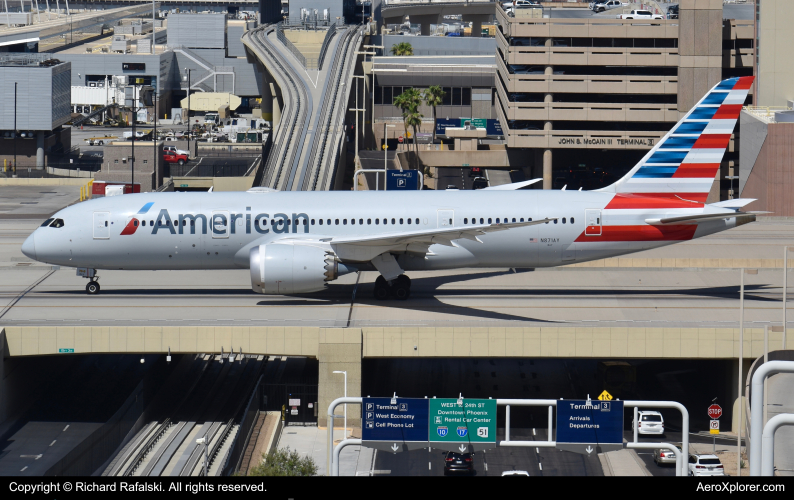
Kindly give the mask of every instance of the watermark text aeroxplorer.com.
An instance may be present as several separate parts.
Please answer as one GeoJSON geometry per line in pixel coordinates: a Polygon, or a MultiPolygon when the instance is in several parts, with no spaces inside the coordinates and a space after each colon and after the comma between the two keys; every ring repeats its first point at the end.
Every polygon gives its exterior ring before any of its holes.
{"type": "Polygon", "coordinates": [[[737,493],[752,492],[785,492],[785,485],[781,484],[754,484],[727,482],[719,483],[707,483],[699,482],[696,491],[703,492],[737,493]]]}

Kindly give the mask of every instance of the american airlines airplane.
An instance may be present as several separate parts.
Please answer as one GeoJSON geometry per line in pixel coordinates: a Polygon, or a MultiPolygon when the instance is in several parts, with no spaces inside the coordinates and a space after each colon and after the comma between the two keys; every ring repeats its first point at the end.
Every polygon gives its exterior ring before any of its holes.
{"type": "Polygon", "coordinates": [[[617,256],[713,234],[755,220],[755,214],[741,211],[752,199],[737,199],[709,204],[705,203],[754,77],[742,77],[721,81],[617,183],[596,191],[521,190],[536,180],[471,191],[355,192],[281,192],[257,187],[246,192],[145,193],[95,199],[65,208],[46,221],[25,240],[21,252],[37,261],[78,268],[77,274],[90,279],[86,289],[89,294],[99,293],[97,269],[143,270],[236,269],[249,267],[253,291],[263,294],[299,294],[323,290],[330,281],[350,272],[374,270],[380,273],[373,290],[377,299],[408,299],[411,282],[404,271],[487,267],[536,268],[562,265],[617,256]]]}

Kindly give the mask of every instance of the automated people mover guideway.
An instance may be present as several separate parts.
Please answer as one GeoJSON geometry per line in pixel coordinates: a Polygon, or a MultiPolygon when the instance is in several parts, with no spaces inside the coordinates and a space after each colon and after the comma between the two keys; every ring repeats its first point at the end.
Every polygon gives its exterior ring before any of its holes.
{"type": "Polygon", "coordinates": [[[364,27],[358,26],[331,26],[335,33],[326,39],[324,66],[318,70],[306,70],[277,36],[278,25],[269,25],[247,32],[241,40],[260,60],[275,80],[281,91],[284,105],[280,121],[274,128],[273,146],[265,164],[265,169],[261,186],[284,191],[293,190],[332,190],[339,168],[339,158],[344,138],[344,118],[357,56],[356,51],[361,42],[364,27]]]}

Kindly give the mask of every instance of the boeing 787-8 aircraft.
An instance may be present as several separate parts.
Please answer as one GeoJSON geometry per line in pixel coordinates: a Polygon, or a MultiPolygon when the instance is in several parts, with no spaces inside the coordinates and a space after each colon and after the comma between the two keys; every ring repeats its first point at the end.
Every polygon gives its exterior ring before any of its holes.
{"type": "Polygon", "coordinates": [[[143,270],[232,269],[249,267],[253,291],[264,294],[295,294],[319,291],[342,274],[373,269],[380,273],[375,286],[375,297],[405,299],[410,295],[410,280],[403,271],[487,267],[535,268],[556,266],[617,256],[713,234],[754,220],[754,215],[740,210],[753,200],[743,199],[705,203],[754,77],[741,77],[721,81],[617,183],[595,191],[557,191],[520,189],[535,181],[498,186],[476,191],[350,192],[280,192],[257,187],[246,192],[170,193],[145,193],[95,199],[65,208],[43,223],[23,244],[22,253],[38,261],[78,268],[78,274],[91,278],[86,288],[89,294],[99,292],[96,269],[143,270]]]}

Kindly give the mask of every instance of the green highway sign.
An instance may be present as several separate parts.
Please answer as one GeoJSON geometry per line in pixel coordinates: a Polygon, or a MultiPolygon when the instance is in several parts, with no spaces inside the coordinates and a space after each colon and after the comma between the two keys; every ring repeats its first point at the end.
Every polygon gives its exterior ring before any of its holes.
{"type": "Polygon", "coordinates": [[[487,128],[487,120],[483,118],[471,118],[471,123],[474,127],[479,128],[487,128]]]}
{"type": "Polygon", "coordinates": [[[429,433],[429,440],[434,447],[453,451],[480,450],[494,447],[496,442],[496,423],[497,409],[496,400],[490,399],[430,399],[428,417],[429,433]]]}
{"type": "Polygon", "coordinates": [[[74,353],[74,349],[72,348],[59,348],[58,352],[61,353],[74,353]]]}

